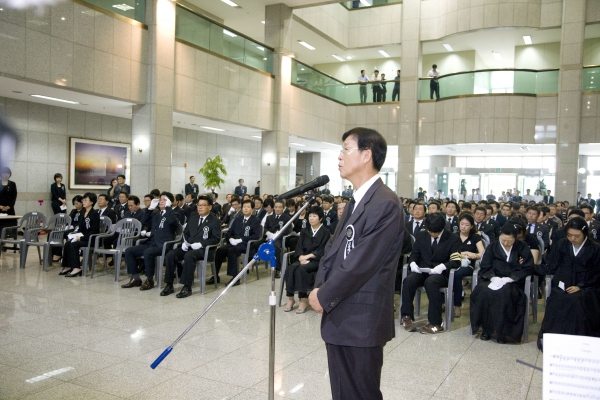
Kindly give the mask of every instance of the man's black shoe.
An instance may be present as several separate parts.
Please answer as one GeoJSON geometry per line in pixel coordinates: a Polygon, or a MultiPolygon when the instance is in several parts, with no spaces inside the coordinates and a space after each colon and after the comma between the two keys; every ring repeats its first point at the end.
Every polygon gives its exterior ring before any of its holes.
{"type": "Polygon", "coordinates": [[[490,340],[491,338],[491,337],[487,332],[483,332],[480,337],[481,340],[486,341],[490,340]]]}
{"type": "Polygon", "coordinates": [[[192,295],[192,291],[190,287],[186,286],[184,286],[180,292],[175,296],[178,298],[184,298],[188,297],[192,295]]]}
{"type": "MultiPolygon", "coordinates": [[[[213,284],[215,283],[214,276],[212,276],[212,277],[206,280],[206,284],[213,284]]],[[[220,283],[220,277],[217,276],[217,283],[220,283]]]]}
{"type": "Polygon", "coordinates": [[[172,284],[168,283],[167,283],[165,287],[161,293],[160,292],[160,296],[166,296],[171,294],[174,293],[174,289],[172,284]]]}
{"type": "Polygon", "coordinates": [[[276,270],[275,274],[275,278],[278,279],[282,278],[281,277],[281,272],[278,270],[276,270]]]}

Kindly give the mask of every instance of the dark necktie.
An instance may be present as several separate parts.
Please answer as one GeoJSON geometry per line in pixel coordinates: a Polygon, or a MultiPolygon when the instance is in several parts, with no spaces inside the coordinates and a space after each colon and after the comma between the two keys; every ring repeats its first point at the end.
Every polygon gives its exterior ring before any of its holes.
{"type": "Polygon", "coordinates": [[[431,247],[432,251],[432,255],[435,252],[438,246],[438,238],[440,237],[436,238],[435,238],[432,243],[431,247]]]}
{"type": "Polygon", "coordinates": [[[197,226],[201,226],[203,222],[204,218],[202,216],[199,220],[199,225],[197,226]]]}
{"type": "Polygon", "coordinates": [[[532,224],[528,224],[527,229],[527,233],[530,233],[531,232],[531,228],[532,224]]]}
{"type": "Polygon", "coordinates": [[[419,232],[420,226],[420,222],[416,222],[415,228],[413,234],[414,237],[416,237],[418,232],[419,232]]]}
{"type": "Polygon", "coordinates": [[[280,216],[281,215],[276,215],[276,219],[278,220],[280,216]]]}

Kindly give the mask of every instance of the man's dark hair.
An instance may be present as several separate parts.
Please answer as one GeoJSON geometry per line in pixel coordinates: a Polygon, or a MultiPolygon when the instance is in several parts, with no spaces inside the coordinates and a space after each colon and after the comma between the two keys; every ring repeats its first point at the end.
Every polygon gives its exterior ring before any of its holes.
{"type": "Polygon", "coordinates": [[[139,197],[135,196],[136,195],[132,195],[128,197],[128,201],[133,201],[135,205],[139,205],[140,204],[140,200],[139,197]]]}
{"type": "Polygon", "coordinates": [[[441,213],[436,212],[436,213],[429,214],[426,221],[426,229],[431,232],[438,233],[443,231],[445,227],[446,221],[444,217],[443,217],[441,213]]]}
{"type": "Polygon", "coordinates": [[[285,205],[287,207],[291,207],[296,205],[296,203],[294,199],[292,198],[288,199],[287,198],[285,205]]]}
{"type": "Polygon", "coordinates": [[[213,205],[213,201],[211,197],[211,196],[204,195],[200,195],[197,200],[199,202],[200,200],[204,200],[208,202],[208,205],[212,206],[213,205]]]}
{"type": "Polygon", "coordinates": [[[377,171],[380,171],[385,161],[387,152],[387,145],[386,141],[380,133],[372,129],[360,127],[349,130],[344,134],[341,140],[345,141],[348,137],[352,136],[356,139],[359,151],[371,150],[372,154],[373,166],[377,171]]]}
{"type": "Polygon", "coordinates": [[[578,209],[571,209],[573,210],[569,210],[567,214],[567,217],[571,217],[571,215],[577,215],[583,218],[585,218],[585,214],[582,210],[578,209]]]}
{"type": "Polygon", "coordinates": [[[541,213],[545,216],[549,214],[550,212],[550,211],[549,207],[545,206],[543,206],[539,208],[541,213]]]}
{"type": "Polygon", "coordinates": [[[588,204],[584,204],[580,206],[580,208],[581,210],[588,209],[590,212],[591,213],[595,212],[594,211],[592,206],[588,204]]]}
{"type": "Polygon", "coordinates": [[[150,194],[148,194],[143,197],[146,198],[152,199],[154,197],[150,194]]]}
{"type": "Polygon", "coordinates": [[[322,199],[323,202],[334,203],[334,201],[332,197],[330,196],[323,196],[322,199]]]}
{"type": "Polygon", "coordinates": [[[176,201],[180,201],[184,200],[184,198],[182,194],[178,193],[175,195],[175,199],[176,201]]]}
{"type": "Polygon", "coordinates": [[[166,196],[172,203],[174,201],[174,197],[172,193],[165,191],[164,191],[160,194],[161,198],[162,196],[166,196]]]}
{"type": "Polygon", "coordinates": [[[266,198],[263,203],[263,207],[265,208],[269,206],[272,208],[273,208],[275,203],[274,202],[272,198],[266,198]]]}
{"type": "Polygon", "coordinates": [[[239,203],[241,203],[240,201],[240,197],[237,195],[232,195],[230,201],[231,204],[235,201],[239,203]]]}
{"type": "Polygon", "coordinates": [[[439,211],[441,208],[441,206],[440,202],[436,201],[430,201],[429,204],[429,208],[432,205],[436,205],[439,211]]]}
{"type": "Polygon", "coordinates": [[[432,67],[433,68],[437,68],[437,64],[433,64],[432,67]]]}
{"type": "Polygon", "coordinates": [[[487,214],[487,212],[485,208],[486,207],[479,206],[475,208],[474,213],[478,211],[480,211],[484,213],[485,214],[487,214]]]}
{"type": "Polygon", "coordinates": [[[101,197],[105,199],[106,201],[110,202],[111,200],[107,194],[101,194],[97,196],[97,199],[101,197]]]}
{"type": "Polygon", "coordinates": [[[119,196],[122,194],[124,194],[127,200],[128,197],[129,199],[129,193],[126,191],[121,191],[120,193],[119,191],[119,196]]]}
{"type": "Polygon", "coordinates": [[[258,197],[256,197],[255,196],[254,201],[259,201],[262,205],[263,203],[263,202],[262,198],[258,197]]]}
{"type": "Polygon", "coordinates": [[[422,206],[425,214],[426,212],[427,214],[428,208],[424,203],[415,203],[414,208],[413,206],[413,210],[418,206],[422,206]]]}
{"type": "Polygon", "coordinates": [[[530,206],[526,208],[526,212],[530,211],[531,210],[536,212],[538,217],[539,217],[540,213],[540,209],[536,206],[530,206]]]}
{"type": "Polygon", "coordinates": [[[455,207],[458,212],[459,208],[459,207],[456,201],[455,200],[451,200],[447,202],[446,207],[448,207],[448,205],[453,204],[454,204],[455,207]]]}
{"type": "Polygon", "coordinates": [[[150,193],[150,195],[154,198],[160,197],[161,193],[158,189],[152,189],[150,193]]]}
{"type": "Polygon", "coordinates": [[[277,201],[276,199],[274,203],[276,204],[279,203],[284,207],[282,208],[285,208],[285,204],[284,200],[283,200],[278,199],[277,201]]]}
{"type": "Polygon", "coordinates": [[[375,69],[374,72],[379,72],[379,70],[375,69]]]}
{"type": "Polygon", "coordinates": [[[243,205],[248,204],[252,205],[251,206],[251,208],[253,208],[253,204],[251,200],[249,199],[245,199],[247,200],[243,200],[241,204],[243,208],[243,205]]]}
{"type": "Polygon", "coordinates": [[[365,70],[364,69],[359,72],[363,73],[365,70]]]}
{"type": "Polygon", "coordinates": [[[116,177],[119,178],[123,178],[125,181],[126,178],[124,174],[120,174],[116,177]]]}
{"type": "Polygon", "coordinates": [[[192,175],[192,176],[189,177],[189,179],[194,178],[196,177],[192,175]]]}
{"type": "Polygon", "coordinates": [[[522,204],[518,202],[514,202],[513,204],[512,202],[512,209],[515,211],[519,211],[520,208],[522,204]]]}

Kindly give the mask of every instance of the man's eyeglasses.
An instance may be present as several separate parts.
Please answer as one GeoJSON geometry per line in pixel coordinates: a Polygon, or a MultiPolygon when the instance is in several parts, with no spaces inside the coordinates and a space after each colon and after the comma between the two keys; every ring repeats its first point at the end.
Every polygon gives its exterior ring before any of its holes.
{"type": "Polygon", "coordinates": [[[342,147],[342,149],[340,151],[340,155],[344,155],[348,154],[353,150],[357,150],[359,149],[355,147],[353,148],[348,148],[342,147]]]}

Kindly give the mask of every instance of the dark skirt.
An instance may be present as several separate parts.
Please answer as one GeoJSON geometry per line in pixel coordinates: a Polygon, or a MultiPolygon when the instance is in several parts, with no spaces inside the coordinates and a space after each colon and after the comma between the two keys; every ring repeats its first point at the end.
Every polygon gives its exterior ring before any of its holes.
{"type": "Polygon", "coordinates": [[[498,290],[492,290],[488,288],[490,281],[482,279],[471,294],[470,305],[470,316],[473,333],[481,327],[483,331],[496,338],[514,342],[520,342],[523,331],[524,318],[529,317],[525,315],[527,298],[523,290],[519,287],[518,283],[508,283],[498,290]]]}
{"type": "Polygon", "coordinates": [[[301,265],[299,261],[297,261],[287,267],[285,272],[286,292],[290,298],[296,291],[303,294],[308,293],[313,288],[316,275],[320,263],[316,261],[312,261],[307,264],[301,265]]]}
{"type": "Polygon", "coordinates": [[[542,338],[544,333],[550,333],[574,335],[600,337],[600,288],[592,288],[584,289],[570,295],[560,288],[553,287],[548,300],[544,317],[538,338],[542,338]]]}

